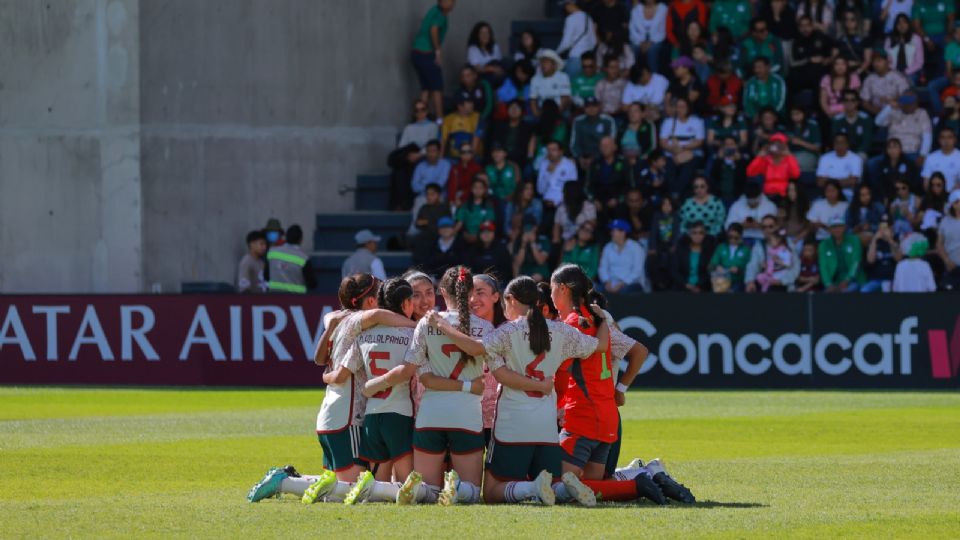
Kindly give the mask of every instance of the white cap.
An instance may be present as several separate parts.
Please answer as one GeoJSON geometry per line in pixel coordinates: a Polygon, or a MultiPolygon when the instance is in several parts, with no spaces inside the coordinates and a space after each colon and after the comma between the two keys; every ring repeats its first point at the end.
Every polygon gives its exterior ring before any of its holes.
{"type": "Polygon", "coordinates": [[[362,245],[372,241],[376,242],[380,242],[381,237],[374,234],[371,230],[367,229],[363,229],[356,233],[355,238],[355,244],[362,245]]]}

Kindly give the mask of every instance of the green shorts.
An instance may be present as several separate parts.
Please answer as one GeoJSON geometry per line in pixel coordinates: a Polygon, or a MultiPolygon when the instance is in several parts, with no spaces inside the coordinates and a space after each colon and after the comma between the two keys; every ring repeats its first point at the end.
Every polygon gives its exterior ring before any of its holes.
{"type": "Polygon", "coordinates": [[[487,454],[487,470],[497,479],[503,481],[526,481],[531,480],[545,470],[552,474],[554,478],[560,478],[562,471],[562,450],[559,445],[541,444],[508,444],[499,442],[493,439],[490,444],[487,454]]]}
{"type": "Polygon", "coordinates": [[[414,432],[413,439],[413,448],[419,451],[431,454],[444,454],[448,451],[452,454],[470,454],[484,449],[485,445],[484,437],[482,432],[475,433],[461,430],[431,429],[419,429],[414,432]]]}
{"type": "Polygon", "coordinates": [[[362,442],[362,428],[358,426],[349,426],[340,431],[318,434],[318,438],[323,452],[323,466],[327,469],[337,472],[349,469],[352,465],[368,466],[367,462],[360,458],[360,449],[362,442]]]}
{"type": "Polygon", "coordinates": [[[364,419],[363,434],[360,454],[362,458],[372,463],[382,463],[396,459],[412,453],[412,446],[414,418],[396,413],[367,414],[364,419]]]}

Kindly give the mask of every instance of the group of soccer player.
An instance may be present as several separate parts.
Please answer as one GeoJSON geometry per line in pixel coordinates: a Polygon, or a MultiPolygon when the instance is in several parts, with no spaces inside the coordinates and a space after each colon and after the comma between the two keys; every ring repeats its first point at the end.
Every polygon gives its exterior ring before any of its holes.
{"type": "Polygon", "coordinates": [[[668,474],[659,458],[645,464],[636,458],[625,468],[617,469],[622,429],[618,408],[648,354],[647,349],[618,329],[586,274],[577,265],[563,265],[552,274],[549,285],[524,276],[513,279],[502,291],[497,280],[488,274],[474,275],[462,265],[446,270],[437,287],[432,278],[416,270],[382,283],[369,273],[345,277],[337,293],[343,309],[327,314],[314,362],[327,368],[322,377],[327,387],[317,419],[317,433],[323,453],[323,473],[303,476],[292,466],[272,468],[247,494],[251,503],[283,493],[299,496],[304,504],[319,502],[375,502],[459,504],[492,503],[534,501],[548,506],[565,501],[593,507],[599,498],[606,501],[638,500],[696,502],[691,492],[668,474]],[[435,311],[437,288],[448,310],[435,311]]]}

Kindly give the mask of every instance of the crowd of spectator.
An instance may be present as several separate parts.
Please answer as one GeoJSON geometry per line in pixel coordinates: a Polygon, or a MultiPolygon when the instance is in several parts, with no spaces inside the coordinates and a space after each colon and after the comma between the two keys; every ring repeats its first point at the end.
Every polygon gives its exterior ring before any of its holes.
{"type": "Polygon", "coordinates": [[[410,54],[423,91],[389,161],[393,171],[391,206],[413,212],[408,241],[416,265],[433,274],[464,261],[477,271],[494,270],[503,280],[522,273],[543,280],[561,261],[579,264],[607,294],[632,291],[924,291],[960,288],[960,152],[956,149],[960,115],[960,26],[954,28],[954,3],[940,0],[722,0],[564,1],[563,36],[557,49],[544,48],[535,32],[523,32],[513,52],[499,44],[489,23],[475,24],[465,50],[453,50],[443,42],[454,0],[440,0],[423,18],[410,54]],[[455,90],[444,92],[441,55],[465,58],[455,90]]]}

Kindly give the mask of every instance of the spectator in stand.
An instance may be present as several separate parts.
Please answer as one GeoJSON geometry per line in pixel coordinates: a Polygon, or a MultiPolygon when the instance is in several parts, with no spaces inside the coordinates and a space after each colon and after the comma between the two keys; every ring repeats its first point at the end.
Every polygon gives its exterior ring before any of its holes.
{"type": "Polygon", "coordinates": [[[604,246],[600,259],[598,272],[599,282],[599,290],[606,294],[618,294],[634,292],[649,292],[650,288],[645,271],[645,254],[643,248],[634,240],[627,238],[632,226],[623,220],[613,220],[609,226],[612,239],[604,246]]]}
{"type": "Polygon", "coordinates": [[[937,251],[942,259],[945,266],[944,285],[947,290],[960,290],[960,191],[952,191],[949,196],[946,214],[940,222],[937,237],[937,251]]]}
{"type": "Polygon", "coordinates": [[[484,174],[480,173],[472,179],[470,197],[458,208],[454,216],[456,233],[462,236],[465,243],[472,246],[476,244],[481,224],[487,222],[496,222],[498,215],[496,202],[489,192],[488,183],[489,181],[484,174]]]}
{"type": "Polygon", "coordinates": [[[414,170],[411,182],[411,188],[416,198],[414,205],[414,214],[423,203],[424,191],[429,184],[434,184],[445,187],[450,176],[451,162],[441,158],[441,146],[438,140],[430,140],[426,146],[425,159],[419,162],[414,170]]]}
{"type": "Polygon", "coordinates": [[[681,98],[689,103],[694,113],[700,113],[703,109],[702,104],[705,103],[705,93],[701,84],[693,73],[694,63],[689,57],[682,56],[672,60],[671,67],[674,75],[669,85],[665,97],[666,103],[672,103],[673,98],[681,98]]]}
{"type": "Polygon", "coordinates": [[[563,185],[563,203],[557,209],[551,230],[552,234],[552,244],[558,245],[575,237],[577,229],[584,223],[591,223],[596,225],[597,219],[597,210],[595,206],[587,201],[582,187],[579,182],[568,182],[563,185]]]}
{"type": "Polygon", "coordinates": [[[865,269],[866,281],[861,288],[860,292],[867,293],[881,291],[890,293],[895,275],[897,263],[903,257],[888,222],[886,220],[879,222],[876,232],[870,235],[865,261],[865,269]]]}
{"type": "Polygon", "coordinates": [[[848,207],[845,218],[845,222],[849,231],[859,236],[863,245],[867,246],[878,229],[882,220],[886,219],[886,211],[882,203],[875,200],[871,189],[867,184],[862,184],[857,189],[857,193],[848,207]]]}
{"type": "Polygon", "coordinates": [[[813,24],[814,29],[831,36],[835,33],[834,22],[834,15],[832,6],[823,0],[800,0],[797,4],[797,17],[810,17],[813,24]]]}
{"type": "Polygon", "coordinates": [[[935,240],[936,231],[942,218],[949,199],[949,196],[945,188],[945,180],[942,173],[936,172],[931,175],[923,200],[920,205],[920,209],[915,218],[914,228],[919,231],[928,235],[928,237],[935,240]]]}
{"type": "Polygon", "coordinates": [[[499,81],[505,74],[502,54],[499,46],[496,42],[492,28],[486,21],[480,21],[475,24],[468,38],[467,57],[468,64],[475,68],[482,77],[490,81],[499,81]]]}
{"type": "Polygon", "coordinates": [[[454,220],[449,217],[443,217],[438,222],[438,239],[425,254],[424,272],[434,277],[442,275],[449,267],[463,263],[465,250],[454,229],[454,220]]]}
{"type": "Polygon", "coordinates": [[[652,223],[654,210],[653,205],[646,200],[641,189],[637,187],[632,187],[628,189],[624,198],[624,204],[618,206],[617,211],[614,213],[615,219],[620,219],[625,221],[631,225],[630,237],[641,242],[642,245],[647,245],[647,239],[652,223]]]}
{"type": "Polygon", "coordinates": [[[718,108],[723,107],[724,101],[731,100],[735,103],[740,103],[743,87],[743,83],[736,75],[733,71],[733,66],[729,60],[723,60],[715,63],[714,73],[708,78],[706,83],[707,99],[707,105],[711,108],[718,108]]]}
{"type": "Polygon", "coordinates": [[[896,292],[936,292],[936,283],[931,266],[924,258],[930,245],[923,235],[914,233],[907,236],[902,243],[903,254],[905,257],[900,259],[896,266],[891,291],[896,292]]]}
{"type": "Polygon", "coordinates": [[[708,28],[711,33],[715,33],[719,27],[724,27],[728,28],[735,38],[742,38],[748,31],[751,17],[752,5],[749,0],[715,0],[710,11],[708,28]]]}
{"type": "Polygon", "coordinates": [[[844,133],[837,133],[833,135],[834,150],[826,153],[821,156],[817,169],[817,184],[822,187],[829,180],[836,180],[840,185],[846,197],[851,199],[854,187],[860,183],[863,173],[863,161],[860,156],[850,151],[848,139],[844,133]]]}
{"type": "Polygon", "coordinates": [[[822,141],[819,125],[814,119],[809,117],[805,108],[798,102],[794,102],[789,109],[789,122],[785,129],[785,133],[788,137],[789,143],[788,148],[796,160],[800,170],[801,182],[807,190],[815,184],[815,174],[820,155],[822,141]]]}
{"type": "Polygon", "coordinates": [[[426,101],[420,100],[416,100],[413,106],[413,118],[412,122],[406,125],[402,131],[397,147],[400,148],[411,144],[416,144],[423,152],[429,142],[437,139],[440,134],[437,124],[429,119],[426,101]]]}
{"type": "Polygon", "coordinates": [[[908,193],[919,189],[920,183],[919,170],[912,160],[906,159],[903,154],[902,147],[899,140],[891,137],[887,141],[883,160],[878,169],[879,175],[873,179],[873,185],[875,192],[883,196],[889,202],[900,195],[896,182],[903,181],[908,193]]]}
{"type": "MultiPolygon", "coordinates": [[[[862,80],[871,65],[872,51],[869,46],[869,41],[864,32],[864,26],[861,22],[861,16],[856,10],[849,10],[838,14],[839,21],[838,26],[842,30],[834,46],[835,55],[847,62],[849,71],[858,75],[862,80]]],[[[860,0],[850,0],[855,2],[860,0]]]]}
{"type": "Polygon", "coordinates": [[[447,32],[448,24],[447,17],[454,7],[454,0],[438,0],[436,4],[429,9],[421,22],[419,29],[413,42],[411,58],[419,79],[421,90],[421,101],[432,104],[434,118],[439,119],[443,116],[443,83],[441,47],[447,32]]]}
{"type": "Polygon", "coordinates": [[[581,73],[572,79],[572,102],[577,107],[584,107],[586,98],[595,98],[595,90],[597,83],[603,79],[603,74],[599,73],[597,67],[597,60],[592,53],[588,52],[581,57],[581,73]]]}
{"type": "Polygon", "coordinates": [[[795,283],[795,291],[803,293],[822,290],[821,280],[818,259],[818,244],[814,238],[810,237],[803,243],[800,258],[800,271],[797,279],[795,283]]]}
{"type": "Polygon", "coordinates": [[[668,183],[667,165],[668,161],[662,150],[656,149],[650,153],[645,166],[637,173],[637,177],[636,185],[642,189],[647,197],[651,198],[658,204],[663,197],[669,197],[670,193],[668,183]]]}
{"type": "MultiPolygon", "coordinates": [[[[413,142],[392,151],[387,158],[387,164],[391,171],[390,180],[389,207],[395,211],[402,211],[409,210],[412,204],[414,195],[411,188],[413,174],[418,163],[421,159],[421,149],[413,142]]],[[[435,123],[430,122],[430,126],[437,127],[435,123]]]]}
{"type": "Polygon", "coordinates": [[[627,83],[622,74],[618,60],[614,57],[606,57],[602,59],[605,77],[597,82],[594,89],[594,93],[596,97],[600,102],[601,108],[601,113],[611,115],[617,114],[621,109],[621,105],[624,89],[627,83]]]}
{"type": "MultiPolygon", "coordinates": [[[[515,100],[519,102],[521,113],[521,119],[528,111],[531,83],[534,72],[534,66],[524,59],[515,63],[511,69],[510,74],[496,90],[496,104],[493,116],[494,120],[502,121],[509,116],[508,107],[515,100]]],[[[528,116],[533,117],[532,112],[528,116]]]]}
{"type": "Polygon", "coordinates": [[[806,216],[814,229],[818,240],[823,240],[829,236],[829,224],[838,221],[844,222],[848,204],[838,181],[834,180],[827,180],[823,188],[824,198],[815,201],[806,216]]]}
{"type": "Polygon", "coordinates": [[[713,254],[714,244],[713,236],[708,236],[703,223],[693,222],[687,229],[687,233],[679,241],[671,259],[671,270],[673,286],[676,290],[697,293],[711,291],[711,284],[709,263],[713,254]]]}
{"type": "Polygon", "coordinates": [[[830,72],[822,77],[820,84],[819,101],[821,109],[826,117],[831,118],[846,112],[842,99],[845,91],[856,91],[860,86],[860,80],[858,74],[850,72],[846,60],[841,57],[837,57],[832,60],[830,72]]]}
{"type": "Polygon", "coordinates": [[[762,193],[759,185],[751,181],[746,185],[744,194],[731,205],[725,224],[727,229],[736,224],[740,227],[740,233],[748,249],[763,239],[763,232],[761,228],[761,221],[764,216],[777,215],[777,206],[762,193]]]}
{"type": "Polygon", "coordinates": [[[439,223],[442,218],[450,217],[450,205],[441,199],[442,189],[439,184],[431,183],[426,186],[425,193],[425,202],[419,209],[415,217],[414,223],[416,234],[412,236],[412,243],[415,256],[420,263],[425,257],[416,257],[417,253],[421,255],[437,242],[439,223]]]}
{"type": "MultiPolygon", "coordinates": [[[[381,237],[375,234],[367,228],[357,232],[354,237],[357,248],[355,252],[345,260],[342,266],[342,278],[359,273],[366,273],[371,274],[382,281],[386,281],[386,274],[382,260],[376,254],[381,237]]],[[[297,245],[302,238],[302,231],[298,234],[299,238],[291,238],[291,233],[289,229],[287,235],[291,242],[297,245]]],[[[304,276],[308,275],[305,266],[304,276]]],[[[313,288],[309,284],[307,288],[313,288]]]]}
{"type": "Polygon", "coordinates": [[[657,111],[663,107],[665,95],[669,86],[669,81],[661,75],[652,71],[649,67],[642,63],[636,63],[630,71],[630,76],[622,95],[622,108],[624,112],[630,104],[639,102],[657,111]]]}
{"type": "Polygon", "coordinates": [[[946,188],[948,192],[960,189],[960,152],[956,148],[957,134],[947,126],[940,126],[937,131],[940,149],[929,154],[924,162],[921,174],[925,190],[928,186],[930,177],[935,171],[943,174],[946,181],[946,188]]]}
{"type": "Polygon", "coordinates": [[[896,17],[903,14],[909,17],[912,11],[913,0],[884,0],[879,15],[879,20],[883,23],[882,30],[883,34],[887,34],[892,31],[896,17]]]}
{"type": "Polygon", "coordinates": [[[559,55],[551,49],[545,49],[541,51],[539,60],[540,66],[540,72],[535,74],[531,82],[530,97],[530,103],[534,116],[539,116],[546,101],[554,101],[562,111],[569,108],[571,101],[571,87],[569,75],[562,70],[564,63],[559,55]]]}
{"type": "Polygon", "coordinates": [[[458,207],[468,200],[471,188],[471,184],[475,176],[483,171],[482,167],[474,160],[474,153],[472,145],[466,143],[460,146],[458,154],[460,159],[450,168],[449,176],[446,183],[446,187],[448,202],[454,207],[458,207]]]}
{"type": "Polygon", "coordinates": [[[531,181],[525,181],[518,186],[513,198],[506,204],[505,213],[506,232],[511,245],[521,233],[524,220],[529,219],[534,225],[538,226],[542,223],[543,213],[543,203],[536,195],[535,184],[531,181]]]}
{"type": "Polygon", "coordinates": [[[795,256],[795,251],[778,225],[776,217],[768,214],[761,219],[761,229],[763,233],[763,239],[752,247],[749,261],[746,268],[744,279],[746,292],[752,293],[762,289],[766,285],[766,291],[792,290],[796,282],[800,269],[799,257],[795,256]],[[766,277],[760,278],[761,273],[766,273],[766,277]],[[790,257],[785,256],[786,251],[790,253],[790,257]]]}
{"type": "Polygon", "coordinates": [[[705,177],[697,174],[692,182],[693,196],[685,200],[680,209],[681,228],[687,231],[692,223],[699,223],[703,225],[710,236],[716,237],[723,232],[726,215],[726,210],[722,202],[709,192],[709,185],[705,177]]]}
{"type": "MultiPolygon", "coordinates": [[[[313,268],[309,263],[309,257],[301,247],[303,232],[299,225],[295,224],[287,228],[284,245],[273,246],[266,254],[267,266],[265,277],[270,293],[279,293],[306,294],[307,290],[316,289],[317,281],[313,268]]],[[[381,260],[371,254],[375,252],[379,238],[366,229],[356,233],[355,242],[360,248],[344,262],[344,269],[355,267],[366,268],[369,262],[369,269],[356,271],[350,273],[365,272],[380,278],[384,273],[381,260]]]]}
{"type": "Polygon", "coordinates": [[[766,22],[770,33],[779,39],[783,42],[790,42],[796,38],[797,30],[797,19],[796,14],[792,6],[785,0],[772,0],[764,3],[760,10],[760,18],[766,22]]]}
{"type": "MultiPolygon", "coordinates": [[[[895,101],[887,103],[875,119],[877,126],[888,127],[888,139],[895,138],[900,141],[906,158],[923,165],[920,157],[924,157],[929,153],[932,141],[932,125],[927,111],[918,107],[918,98],[911,90],[902,95],[895,101]]],[[[882,156],[871,158],[877,167],[882,160],[882,156]]]]}
{"type": "Polygon", "coordinates": [[[727,226],[726,242],[718,246],[710,260],[709,266],[712,276],[720,276],[730,282],[730,289],[734,292],[744,291],[744,278],[746,267],[750,257],[750,246],[743,243],[743,227],[738,223],[733,223],[727,226]]]}
{"type": "Polygon", "coordinates": [[[629,160],[646,160],[652,151],[656,149],[658,142],[655,124],[646,118],[645,106],[640,103],[632,103],[627,110],[627,121],[622,130],[620,140],[620,147],[625,157],[629,160]]]}
{"type": "Polygon", "coordinates": [[[943,101],[950,96],[956,97],[960,91],[960,69],[960,46],[960,25],[955,25],[952,29],[952,38],[946,46],[944,54],[946,76],[936,78],[928,84],[932,113],[937,116],[941,113],[943,101]]]}
{"type": "Polygon", "coordinates": [[[703,153],[702,149],[705,138],[704,121],[699,117],[692,114],[688,102],[682,98],[677,98],[674,102],[675,115],[667,118],[663,122],[659,131],[660,145],[669,159],[668,164],[672,173],[667,175],[670,180],[668,188],[673,196],[677,197],[686,192],[695,172],[701,165],[703,153]]]}
{"type": "MultiPolygon", "coordinates": [[[[952,77],[953,81],[951,85],[944,89],[942,95],[937,101],[941,103],[939,109],[940,117],[937,119],[938,125],[946,126],[952,129],[956,132],[960,131],[960,108],[958,108],[958,98],[960,98],[960,68],[953,73],[952,77]]],[[[930,92],[933,93],[932,86],[930,92]]]]}
{"type": "Polygon", "coordinates": [[[805,193],[796,182],[790,182],[787,187],[786,195],[780,203],[777,215],[785,231],[789,241],[796,245],[802,245],[814,229],[807,217],[810,207],[810,203],[805,193]]]}
{"type": "Polygon", "coordinates": [[[725,138],[730,137],[734,138],[737,148],[746,150],[748,142],[748,131],[746,121],[738,112],[737,103],[732,95],[726,95],[717,104],[720,114],[710,120],[707,132],[707,149],[714,157],[719,152],[725,138]]]}
{"type": "Polygon", "coordinates": [[[668,5],[668,11],[666,19],[666,37],[670,44],[675,48],[679,46],[683,33],[686,29],[688,23],[695,20],[703,27],[707,27],[707,17],[708,7],[700,0],[671,0],[668,5]]]}
{"type": "MultiPolygon", "coordinates": [[[[947,34],[954,29],[955,15],[955,5],[951,2],[946,2],[938,0],[914,0],[911,15],[913,30],[922,38],[922,42],[926,52],[929,56],[936,59],[934,65],[933,75],[928,81],[943,74],[943,53],[945,44],[949,39],[947,34]]],[[[900,21],[898,19],[895,23],[895,30],[900,21]]]]}
{"type": "Polygon", "coordinates": [[[754,76],[747,81],[744,91],[743,101],[744,115],[755,122],[758,120],[758,113],[765,107],[770,107],[778,114],[783,112],[786,94],[786,85],[780,76],[770,71],[770,61],[765,57],[757,57],[752,63],[754,76]]]}
{"type": "Polygon", "coordinates": [[[537,192],[542,196],[545,209],[542,223],[548,227],[552,226],[554,213],[559,206],[563,204],[564,183],[578,181],[576,166],[572,160],[564,156],[560,144],[554,140],[547,144],[547,158],[542,163],[538,172],[537,187],[537,192]]]}
{"type": "Polygon", "coordinates": [[[696,20],[687,21],[679,46],[673,49],[671,56],[674,61],[685,56],[690,59],[689,68],[694,77],[699,85],[709,77],[711,70],[710,65],[713,59],[710,53],[711,49],[711,44],[706,35],[703,26],[696,20]]]}
{"type": "Polygon", "coordinates": [[[264,229],[264,234],[268,245],[268,249],[273,247],[282,245],[285,243],[283,238],[284,232],[280,221],[275,218],[269,218],[264,229]]]}
{"type": "Polygon", "coordinates": [[[767,145],[763,146],[758,154],[751,162],[746,171],[747,177],[763,177],[763,192],[767,195],[778,197],[785,196],[788,182],[800,178],[800,169],[796,158],[791,154],[787,143],[788,139],[784,134],[778,132],[771,136],[767,145]]]}
{"type": "Polygon", "coordinates": [[[527,123],[523,121],[523,105],[521,101],[515,100],[509,103],[507,107],[507,120],[495,122],[489,131],[487,147],[491,149],[491,159],[494,148],[499,147],[506,151],[507,161],[515,163],[522,169],[528,164],[528,155],[533,137],[533,128],[527,123]]]}
{"type": "MultiPolygon", "coordinates": [[[[569,124],[565,120],[560,112],[558,105],[552,101],[547,101],[544,105],[541,116],[534,127],[534,136],[528,148],[529,155],[532,160],[528,159],[528,163],[533,172],[538,171],[546,160],[547,154],[547,144],[551,141],[556,141],[564,148],[569,138],[569,124]]],[[[525,175],[530,175],[526,171],[525,175]]]]}
{"type": "Polygon", "coordinates": [[[600,140],[606,137],[616,136],[617,130],[616,122],[611,116],[600,113],[600,104],[596,97],[590,96],[584,101],[585,112],[573,120],[570,144],[571,153],[576,159],[581,170],[589,170],[591,163],[599,153],[600,140]]]}
{"type": "Polygon", "coordinates": [[[884,43],[885,49],[894,69],[908,78],[912,83],[917,84],[922,73],[924,62],[924,46],[921,32],[915,32],[915,27],[911,25],[909,18],[902,14],[897,16],[893,31],[889,34],[884,43]]]}
{"type": "Polygon", "coordinates": [[[798,18],[796,22],[797,34],[791,45],[789,81],[795,96],[806,91],[815,91],[825,69],[829,64],[832,57],[832,43],[829,37],[822,31],[815,29],[811,17],[805,15],[798,18]]]}
{"type": "Polygon", "coordinates": [[[859,95],[854,89],[844,90],[842,102],[843,112],[833,117],[831,133],[835,134],[842,133],[846,135],[849,143],[850,149],[855,153],[865,162],[873,142],[873,119],[866,113],[859,110],[859,95]]]}
{"type": "Polygon", "coordinates": [[[547,263],[550,255],[550,239],[545,235],[539,234],[537,226],[528,215],[523,221],[523,232],[512,245],[513,265],[513,275],[526,275],[538,282],[545,281],[550,275],[550,268],[547,263]]]}
{"type": "Polygon", "coordinates": [[[890,202],[888,207],[889,215],[893,223],[893,233],[899,237],[914,232],[914,226],[920,203],[919,197],[910,192],[910,184],[902,177],[894,181],[893,195],[889,197],[890,202]]]}
{"type": "Polygon", "coordinates": [[[565,0],[563,3],[566,14],[561,41],[556,51],[561,57],[565,56],[567,59],[565,71],[571,78],[579,74],[581,69],[580,60],[583,54],[594,50],[597,44],[596,26],[590,16],[580,8],[575,0],[565,0]]]}
{"type": "Polygon", "coordinates": [[[829,236],[819,242],[818,257],[823,285],[827,292],[857,292],[865,281],[862,264],[862,244],[856,235],[847,231],[845,221],[841,219],[834,219],[829,224],[829,236]]]}
{"type": "Polygon", "coordinates": [[[264,233],[259,230],[248,232],[246,238],[247,252],[238,264],[237,293],[246,293],[257,294],[266,292],[267,286],[264,277],[264,257],[267,251],[267,242],[264,233]]]}
{"type": "Polygon", "coordinates": [[[770,34],[767,22],[759,17],[755,17],[750,24],[751,31],[749,36],[740,43],[740,57],[742,72],[747,73],[754,72],[756,58],[766,58],[769,69],[776,74],[784,70],[784,51],[782,43],[779,38],[770,34]]]}
{"type": "Polygon", "coordinates": [[[562,263],[577,264],[592,281],[597,280],[600,255],[600,248],[595,240],[594,233],[597,224],[585,222],[577,229],[576,236],[565,242],[562,263]]]}
{"type": "Polygon", "coordinates": [[[753,149],[753,154],[758,154],[764,146],[770,144],[770,138],[778,133],[782,133],[784,128],[780,125],[778,113],[772,107],[765,107],[760,110],[759,117],[759,122],[754,123],[755,127],[752,133],[753,149]]]}
{"type": "Polygon", "coordinates": [[[519,168],[517,164],[506,159],[508,155],[505,148],[499,143],[495,142],[492,147],[491,152],[492,159],[485,169],[485,173],[490,180],[490,189],[493,195],[502,201],[506,201],[512,196],[516,189],[517,184],[521,177],[519,168]]]}
{"type": "Polygon", "coordinates": [[[490,83],[486,80],[481,78],[476,68],[468,64],[461,69],[460,82],[460,86],[458,90],[458,95],[468,96],[473,103],[473,110],[479,114],[481,126],[483,126],[492,113],[495,100],[495,96],[490,83]]]}
{"type": "Polygon", "coordinates": [[[597,62],[609,56],[616,57],[623,73],[627,73],[636,62],[634,53],[630,46],[626,43],[625,39],[608,32],[600,35],[603,37],[597,47],[595,54],[592,58],[597,62]]]}
{"type": "Polygon", "coordinates": [[[502,279],[507,280],[512,279],[512,258],[505,245],[496,237],[496,224],[492,221],[485,221],[479,225],[478,241],[466,253],[467,262],[474,275],[487,272],[493,272],[502,279]]]}
{"type": "Polygon", "coordinates": [[[668,195],[660,199],[658,208],[652,219],[650,234],[648,240],[647,274],[652,284],[653,289],[659,291],[672,289],[671,262],[680,234],[680,219],[676,211],[676,205],[668,195]]]}
{"type": "Polygon", "coordinates": [[[612,136],[607,136],[600,140],[600,156],[592,162],[586,182],[586,189],[587,195],[593,202],[597,211],[605,215],[616,210],[623,195],[628,187],[630,175],[627,164],[623,157],[617,154],[617,146],[612,136]]]}
{"type": "Polygon", "coordinates": [[[597,35],[602,36],[613,34],[622,41],[626,41],[628,34],[628,26],[630,15],[623,1],[617,0],[600,0],[600,2],[595,4],[590,12],[591,17],[595,21],[597,35]]]}
{"type": "Polygon", "coordinates": [[[518,47],[514,55],[514,61],[517,62],[525,61],[532,65],[538,64],[540,54],[542,50],[539,37],[533,30],[524,30],[520,36],[518,47]]]}
{"type": "MultiPolygon", "coordinates": [[[[863,101],[863,108],[872,115],[877,115],[890,102],[895,100],[909,89],[910,85],[905,76],[898,71],[891,69],[889,58],[885,49],[879,48],[874,50],[871,62],[873,70],[864,80],[860,90],[860,96],[863,101]]],[[[896,3],[900,0],[891,0],[896,3]]]]}
{"type": "Polygon", "coordinates": [[[746,180],[746,174],[747,164],[734,137],[728,135],[723,141],[723,145],[719,150],[712,162],[709,177],[713,179],[715,190],[724,205],[731,205],[743,191],[746,180]]]}
{"type": "Polygon", "coordinates": [[[455,160],[460,157],[459,150],[463,145],[469,145],[472,149],[480,144],[480,116],[474,109],[474,102],[470,94],[466,92],[459,92],[455,98],[456,110],[444,117],[441,132],[441,150],[444,156],[455,160]]]}
{"type": "Polygon", "coordinates": [[[630,42],[634,48],[636,56],[646,59],[646,65],[654,72],[658,71],[661,53],[666,37],[666,30],[668,9],[666,5],[656,0],[645,0],[635,4],[631,12],[629,27],[630,42]]]}

